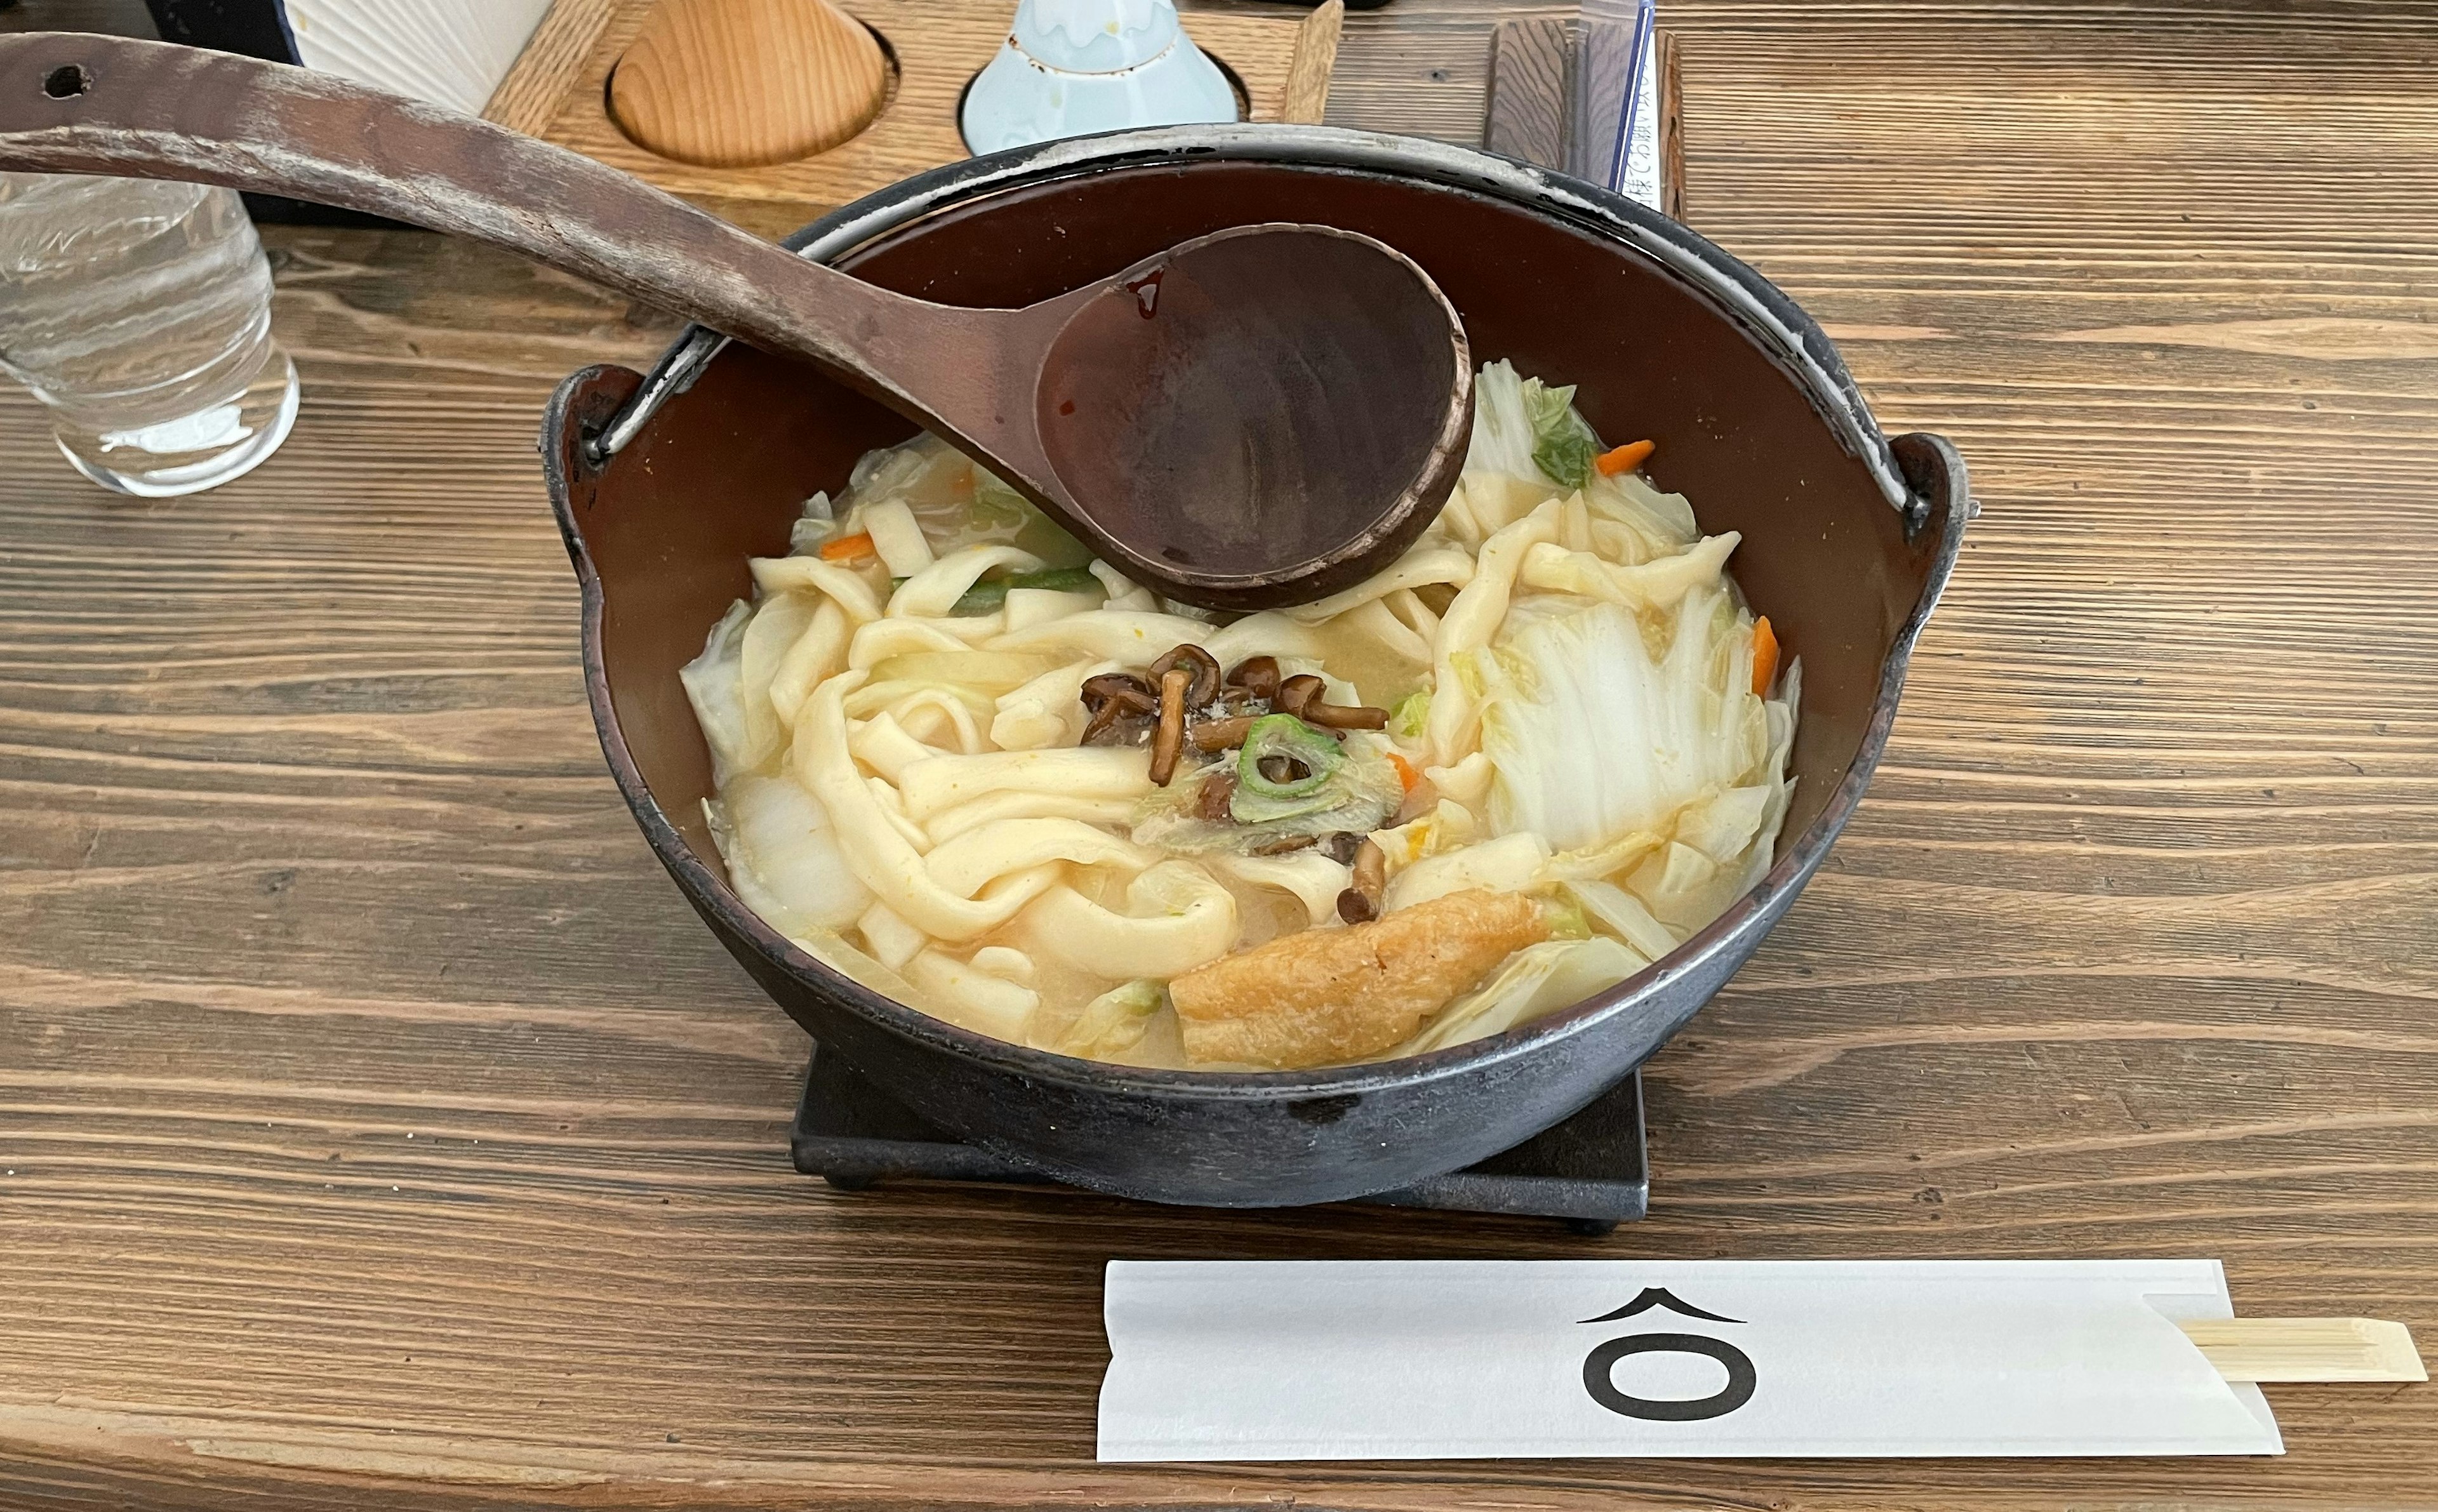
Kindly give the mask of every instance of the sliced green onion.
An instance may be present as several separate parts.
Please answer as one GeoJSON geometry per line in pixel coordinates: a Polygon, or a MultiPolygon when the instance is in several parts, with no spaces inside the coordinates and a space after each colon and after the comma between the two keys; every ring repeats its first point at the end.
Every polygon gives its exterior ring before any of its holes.
{"type": "Polygon", "coordinates": [[[1007,594],[1013,589],[1034,589],[1071,592],[1096,591],[1103,586],[1086,567],[1047,570],[980,581],[967,589],[950,609],[951,616],[969,617],[990,614],[1003,607],[1007,594]]]}
{"type": "Polygon", "coordinates": [[[976,583],[956,601],[949,612],[952,617],[972,617],[989,614],[1002,607],[1010,584],[1007,579],[992,579],[976,583]]]}
{"type": "Polygon", "coordinates": [[[1283,800],[1303,798],[1318,792],[1345,761],[1344,750],[1334,737],[1292,715],[1272,713],[1256,720],[1246,734],[1238,762],[1239,791],[1258,797],[1283,800]],[[1304,765],[1306,777],[1280,782],[1261,771],[1261,761],[1272,757],[1285,758],[1304,765]]]}
{"type": "Polygon", "coordinates": [[[1020,528],[1031,507],[1024,497],[994,475],[977,466],[973,471],[974,494],[971,509],[976,523],[1004,529],[1020,528]]]}
{"type": "Polygon", "coordinates": [[[1100,581],[1086,567],[1072,567],[1016,574],[1007,580],[1009,588],[1071,592],[1091,592],[1104,590],[1100,581]]]}

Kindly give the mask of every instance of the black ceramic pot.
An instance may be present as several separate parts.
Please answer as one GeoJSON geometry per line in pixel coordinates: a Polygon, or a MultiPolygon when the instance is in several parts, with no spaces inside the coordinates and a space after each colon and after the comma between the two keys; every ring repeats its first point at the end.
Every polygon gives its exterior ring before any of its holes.
{"type": "Polygon", "coordinates": [[[1581,404],[1602,434],[1655,438],[1654,481],[1690,496],[1707,531],[1741,530],[1736,577],[1805,666],[1795,794],[1774,869],[1753,891],[1664,960],[1611,992],[1511,1033],[1426,1056],[1339,1069],[1258,1074],[1145,1071],[1092,1064],[1016,1046],[947,1025],[847,981],[762,923],[732,894],[701,816],[711,764],[677,676],[731,600],[749,591],[748,555],[783,554],[802,499],[841,485],[858,454],[909,436],[909,424],[806,368],[690,330],[647,379],[624,368],[592,367],[570,378],[552,402],[542,441],[551,490],[583,590],[583,642],[591,700],[610,765],[655,853],[714,932],[785,1010],[884,1089],[942,1127],[1089,1187],[1155,1201],[1229,1205],[1305,1204],[1375,1192],[1474,1164],[1564,1118],[1647,1059],[1723,984],[1792,904],[1861,800],[1894,717],[1908,657],[1955,558],[1970,508],[1962,462],[1938,436],[1882,436],[1819,327],[1758,274],[1678,223],[1584,184],[1465,149],[1316,128],[1181,128],[1062,143],[967,162],[912,179],[823,218],[789,244],[883,285],[944,302],[1017,306],[1065,290],[1199,233],[1265,220],[1326,223],[1379,237],[1420,261],[1461,310],[1476,354],[1581,387],[1581,404]]]}

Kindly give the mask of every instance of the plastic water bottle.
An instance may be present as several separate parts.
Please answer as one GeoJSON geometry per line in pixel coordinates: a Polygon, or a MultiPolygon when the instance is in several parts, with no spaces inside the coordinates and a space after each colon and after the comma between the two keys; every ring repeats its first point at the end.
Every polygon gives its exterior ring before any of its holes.
{"type": "Polygon", "coordinates": [[[147,498],[178,495],[211,487],[252,470],[276,449],[293,423],[299,396],[293,364],[271,337],[271,273],[253,226],[235,193],[188,184],[0,172],[0,371],[26,385],[48,410],[60,449],[79,471],[104,487],[147,498]]]}

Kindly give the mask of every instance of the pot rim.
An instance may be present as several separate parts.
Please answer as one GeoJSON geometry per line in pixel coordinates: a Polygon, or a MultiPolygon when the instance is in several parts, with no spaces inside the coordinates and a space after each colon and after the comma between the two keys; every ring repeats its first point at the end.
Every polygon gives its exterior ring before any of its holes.
{"type": "MultiPolygon", "coordinates": [[[[1210,161],[1274,162],[1423,180],[1505,201],[1636,249],[1716,302],[1799,379],[1814,409],[1903,517],[1909,540],[1935,521],[1939,535],[1920,597],[1889,645],[1864,741],[1828,803],[1757,885],[1674,950],[1617,986],[1528,1025],[1459,1046],[1392,1060],[1289,1071],[1195,1071],[1115,1065],[1032,1048],[956,1026],[861,985],[789,941],[734,897],[723,875],[698,855],[645,785],[620,731],[600,653],[603,589],[572,515],[574,504],[554,440],[578,390],[613,369],[590,368],[570,377],[549,407],[544,449],[559,520],[581,582],[587,692],[612,774],[655,852],[693,904],[753,944],[765,958],[883,1029],[1039,1083],[1153,1098],[1263,1101],[1337,1097],[1447,1080],[1546,1050],[1625,1014],[1772,924],[1818,866],[1859,804],[1887,741],[1912,651],[1952,568],[1970,509],[1963,463],[1944,438],[1924,434],[1886,439],[1823,331],[1782,291],[1709,240],[1636,202],[1536,166],[1450,144],[1330,128],[1241,125],[1163,128],[1047,143],[940,167],[839,208],[785,239],[789,250],[825,263],[935,212],[1031,185],[1120,169],[1210,161]]],[[[636,438],[663,403],[689,388],[731,339],[689,325],[611,416],[566,439],[574,466],[596,471],[636,438]]]]}

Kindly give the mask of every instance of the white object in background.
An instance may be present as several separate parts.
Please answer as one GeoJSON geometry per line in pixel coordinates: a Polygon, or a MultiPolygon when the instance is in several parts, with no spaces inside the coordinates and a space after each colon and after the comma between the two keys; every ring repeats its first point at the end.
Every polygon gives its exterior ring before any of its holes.
{"type": "Polygon", "coordinates": [[[2226,1381],[2174,1320],[2233,1316],[2221,1266],[2212,1261],[2001,1261],[1111,1262],[1104,1312],[1113,1358],[1100,1398],[1099,1457],[1104,1461],[1232,1461],[1492,1457],[2022,1456],[2283,1453],[2276,1423],[2257,1387],[2226,1381]]]}
{"type": "Polygon", "coordinates": [[[1656,209],[1661,207],[1658,152],[1658,99],[1654,0],[1582,0],[1571,86],[1577,117],[1571,128],[1567,170],[1656,209]]]}
{"type": "Polygon", "coordinates": [[[1171,0],[1021,0],[1006,42],[970,85],[960,125],[969,149],[979,153],[1128,128],[1237,121],[1238,98],[1225,73],[1186,35],[1171,0]]]}
{"type": "Polygon", "coordinates": [[[308,67],[470,114],[479,114],[524,47],[551,4],[551,0],[285,0],[285,9],[298,59],[308,67]]]}
{"type": "Polygon", "coordinates": [[[1654,31],[1647,9],[1637,37],[1634,79],[1634,101],[1629,115],[1625,140],[1626,149],[1611,186],[1628,197],[1654,209],[1664,208],[1658,144],[1659,131],[1658,75],[1654,31]]]}

